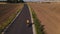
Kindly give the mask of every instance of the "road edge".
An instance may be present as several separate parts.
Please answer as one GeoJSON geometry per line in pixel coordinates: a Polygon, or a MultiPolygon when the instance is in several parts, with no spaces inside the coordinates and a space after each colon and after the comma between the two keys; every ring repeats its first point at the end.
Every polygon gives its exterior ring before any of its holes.
{"type": "MultiPolygon", "coordinates": [[[[32,23],[34,23],[32,15],[32,12],[30,11],[32,11],[29,5],[27,4],[30,12],[31,18],[32,23]]],[[[33,33],[34,34],[38,34],[36,33],[35,24],[32,25],[33,33]]]]}
{"type": "Polygon", "coordinates": [[[24,4],[22,8],[22,9],[16,10],[19,11],[15,17],[7,27],[3,30],[1,34],[4,34],[9,27],[10,25],[11,27],[11,25],[19,15],[20,14],[24,6],[24,4]]]}

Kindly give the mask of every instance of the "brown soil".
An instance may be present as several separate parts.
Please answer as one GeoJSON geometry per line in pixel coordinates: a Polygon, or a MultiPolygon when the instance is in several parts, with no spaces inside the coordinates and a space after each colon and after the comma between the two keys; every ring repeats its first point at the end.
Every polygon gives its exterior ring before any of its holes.
{"type": "Polygon", "coordinates": [[[3,22],[4,23],[10,16],[11,18],[11,15],[17,13],[18,10],[21,9],[22,9],[23,4],[0,4],[0,24],[1,26],[3,22]]]}
{"type": "Polygon", "coordinates": [[[34,10],[38,18],[41,22],[41,24],[45,25],[44,28],[45,28],[44,32],[45,30],[46,34],[60,34],[60,3],[29,3],[30,5],[34,10]]]}
{"type": "Polygon", "coordinates": [[[0,4],[7,4],[7,2],[0,2],[0,4]]]}

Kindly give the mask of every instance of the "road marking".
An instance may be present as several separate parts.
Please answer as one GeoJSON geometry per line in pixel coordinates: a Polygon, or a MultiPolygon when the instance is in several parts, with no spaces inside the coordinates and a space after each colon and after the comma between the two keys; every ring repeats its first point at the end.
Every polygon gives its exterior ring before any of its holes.
{"type": "MultiPolygon", "coordinates": [[[[33,34],[37,34],[35,27],[35,24],[32,25],[33,33],[33,34]]],[[[32,15],[31,9],[29,5],[28,6],[30,11],[31,19],[32,23],[34,23],[32,15]]]]}
{"type": "Polygon", "coordinates": [[[4,34],[9,27],[10,25],[11,27],[11,25],[14,21],[19,15],[21,12],[19,8],[20,13],[19,11],[19,14],[18,12],[16,16],[7,27],[3,30],[2,34],[4,34]]]}

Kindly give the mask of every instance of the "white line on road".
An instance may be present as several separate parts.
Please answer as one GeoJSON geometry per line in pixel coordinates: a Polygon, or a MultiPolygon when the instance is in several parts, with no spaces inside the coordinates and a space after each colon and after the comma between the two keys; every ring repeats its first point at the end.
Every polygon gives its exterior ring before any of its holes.
{"type": "MultiPolygon", "coordinates": [[[[20,9],[17,11],[20,11],[19,13],[17,13],[16,17],[12,20],[10,24],[6,27],[2,33],[2,34],[6,33],[4,32],[10,27],[8,26],[12,26],[11,25],[18,16],[20,13],[21,13],[20,9]]],[[[22,10],[23,9],[21,9],[21,10],[22,10]]]]}
{"type": "Polygon", "coordinates": [[[31,17],[32,24],[33,34],[38,34],[36,33],[35,24],[32,23],[34,23],[32,15],[31,9],[29,5],[28,5],[31,17]]]}

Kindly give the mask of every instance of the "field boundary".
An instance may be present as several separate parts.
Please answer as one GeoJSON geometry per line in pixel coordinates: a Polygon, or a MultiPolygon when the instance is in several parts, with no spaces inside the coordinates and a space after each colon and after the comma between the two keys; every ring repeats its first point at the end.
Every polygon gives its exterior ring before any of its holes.
{"type": "MultiPolygon", "coordinates": [[[[42,22],[38,20],[40,19],[37,18],[35,13],[33,9],[30,7],[31,17],[32,15],[32,21],[34,21],[34,24],[32,25],[34,28],[33,29],[33,33],[36,34],[45,34],[44,29],[44,25],[40,24],[42,22]],[[33,26],[33,25],[34,25],[35,26],[33,26]]],[[[28,5],[29,5],[29,4],[28,3],[28,5]]]]}
{"type": "Polygon", "coordinates": [[[32,24],[34,25],[32,25],[33,33],[34,34],[38,34],[36,33],[35,24],[33,24],[34,22],[32,14],[31,10],[32,11],[29,5],[27,4],[30,12],[32,24]]]}
{"type": "MultiPolygon", "coordinates": [[[[18,17],[22,10],[23,9],[16,10],[18,11],[18,12],[9,25],[6,27],[5,28],[2,32],[1,34],[4,34],[7,29],[12,25],[10,24],[14,24],[13,23],[17,17],[18,17]]],[[[24,7],[23,5],[22,9],[24,7]]]]}

